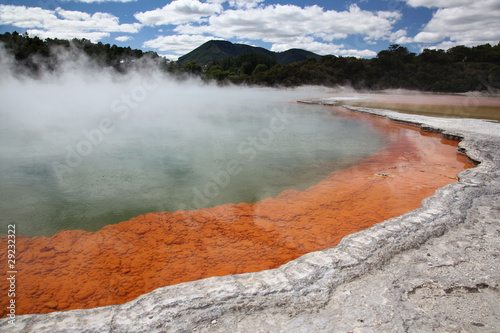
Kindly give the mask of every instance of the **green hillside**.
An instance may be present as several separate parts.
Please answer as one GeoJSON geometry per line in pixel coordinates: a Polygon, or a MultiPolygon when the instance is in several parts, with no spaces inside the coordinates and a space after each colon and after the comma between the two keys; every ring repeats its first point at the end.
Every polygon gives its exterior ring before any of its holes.
{"type": "Polygon", "coordinates": [[[280,64],[287,64],[312,58],[318,59],[322,57],[314,53],[300,49],[292,49],[282,52],[274,52],[260,47],[256,47],[244,44],[234,44],[228,41],[216,40],[212,40],[203,44],[197,48],[178,59],[179,64],[185,64],[194,61],[202,66],[206,66],[218,61],[228,58],[250,53],[267,55],[275,60],[280,64]]]}

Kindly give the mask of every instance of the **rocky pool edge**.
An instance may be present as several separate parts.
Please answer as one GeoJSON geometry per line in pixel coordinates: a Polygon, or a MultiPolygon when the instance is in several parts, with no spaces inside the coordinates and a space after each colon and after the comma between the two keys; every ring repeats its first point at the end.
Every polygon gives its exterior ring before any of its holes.
{"type": "MultiPolygon", "coordinates": [[[[16,316],[15,326],[8,324],[8,318],[1,319],[0,326],[12,332],[189,332],[205,324],[216,323],[221,317],[231,315],[245,316],[262,311],[272,311],[288,316],[294,316],[314,308],[322,308],[328,303],[333,292],[341,286],[381,269],[397,255],[419,247],[427,241],[445,234],[471,218],[468,212],[500,195],[500,124],[481,120],[467,119],[438,118],[398,113],[393,111],[345,106],[354,111],[368,113],[419,127],[427,131],[442,133],[444,137],[460,139],[459,150],[480,165],[459,173],[459,182],[447,185],[437,190],[434,195],[424,200],[420,208],[398,217],[385,221],[365,230],[347,236],[334,248],[307,254],[276,269],[253,273],[211,278],[160,288],[124,304],[84,310],[75,310],[42,314],[16,316]]],[[[336,105],[335,101],[328,99],[303,102],[314,104],[336,105]]]]}

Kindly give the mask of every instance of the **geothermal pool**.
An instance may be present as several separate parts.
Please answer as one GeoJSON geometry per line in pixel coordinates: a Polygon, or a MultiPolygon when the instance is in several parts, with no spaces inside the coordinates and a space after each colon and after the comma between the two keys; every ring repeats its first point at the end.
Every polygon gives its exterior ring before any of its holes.
{"type": "MultiPolygon", "coordinates": [[[[355,121],[384,138],[384,144],[377,152],[363,159],[353,166],[331,173],[316,184],[303,191],[286,190],[274,198],[266,198],[253,203],[227,204],[204,209],[151,213],[138,216],[124,222],[106,226],[96,232],[77,230],[67,230],[56,233],[53,237],[17,237],[16,278],[16,314],[38,313],[87,308],[124,303],[159,287],[215,276],[253,272],[275,268],[306,253],[334,247],[345,236],[419,207],[421,200],[433,194],[436,189],[457,180],[456,174],[472,166],[463,155],[457,154],[457,141],[443,139],[440,134],[428,133],[381,118],[354,113],[340,107],[316,107],[321,110],[327,111],[344,120],[355,121]]],[[[0,300],[0,316],[5,316],[6,303],[6,298],[0,300]]],[[[0,246],[6,248],[7,240],[5,236],[0,241],[0,246]]],[[[1,284],[0,292],[7,293],[6,284],[1,284]]],[[[0,253],[0,260],[7,261],[6,255],[0,253]]]]}
{"type": "MultiPolygon", "coordinates": [[[[360,160],[378,151],[384,143],[383,136],[373,131],[369,125],[350,119],[335,116],[335,112],[321,107],[280,102],[255,91],[256,99],[240,101],[237,95],[224,104],[209,95],[181,105],[176,101],[140,106],[127,119],[120,119],[121,113],[111,109],[100,116],[94,111],[62,109],[57,99],[42,101],[43,107],[38,108],[30,104],[17,106],[16,112],[2,107],[2,112],[0,156],[1,211],[3,216],[0,228],[0,236],[6,236],[7,224],[17,223],[18,233],[27,236],[51,236],[60,230],[75,229],[96,231],[107,225],[123,221],[145,213],[205,208],[230,203],[253,203],[265,198],[274,197],[287,189],[304,190],[325,178],[332,172],[357,164],[360,160]]],[[[225,94],[219,90],[217,97],[222,98],[225,94]]]]}
{"type": "MultiPolygon", "coordinates": [[[[97,76],[86,80],[80,76],[48,82],[12,82],[1,89],[2,99],[0,133],[1,235],[6,235],[9,224],[16,224],[16,314],[43,313],[124,303],[160,287],[209,277],[258,271],[275,268],[306,253],[334,247],[345,236],[419,207],[422,199],[431,196],[437,188],[456,181],[459,172],[472,166],[463,155],[457,153],[458,142],[384,119],[349,111],[343,108],[298,104],[289,101],[324,96],[324,92],[232,88],[224,89],[190,83],[185,85],[164,81],[146,82],[133,78],[119,82],[97,76]]],[[[6,297],[0,299],[0,317],[6,316],[6,297]]],[[[0,247],[7,248],[7,236],[0,239],[0,247]]],[[[0,284],[0,293],[7,295],[7,284],[0,284]]],[[[0,255],[0,263],[8,262],[5,250],[0,255]]]]}

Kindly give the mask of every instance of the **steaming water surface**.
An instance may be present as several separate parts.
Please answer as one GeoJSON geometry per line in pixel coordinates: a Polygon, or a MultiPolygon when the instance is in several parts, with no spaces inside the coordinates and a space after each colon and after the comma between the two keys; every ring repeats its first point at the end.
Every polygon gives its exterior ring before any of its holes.
{"type": "Polygon", "coordinates": [[[67,78],[54,82],[16,81],[2,87],[1,125],[0,170],[2,224],[0,234],[5,236],[8,223],[16,223],[18,233],[28,236],[47,235],[66,229],[97,230],[108,224],[116,223],[147,212],[204,208],[227,203],[252,202],[277,195],[287,189],[305,190],[336,170],[345,168],[376,152],[383,144],[383,140],[363,124],[338,117],[327,108],[284,102],[306,97],[297,93],[268,90],[204,87],[195,84],[185,85],[150,80],[130,79],[122,83],[107,79],[98,80],[67,78]]]}

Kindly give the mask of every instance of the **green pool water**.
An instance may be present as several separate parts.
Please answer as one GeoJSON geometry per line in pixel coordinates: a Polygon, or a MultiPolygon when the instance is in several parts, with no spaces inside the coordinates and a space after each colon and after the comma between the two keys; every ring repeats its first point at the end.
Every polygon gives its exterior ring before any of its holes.
{"type": "Polygon", "coordinates": [[[1,237],[7,233],[7,224],[16,223],[18,233],[30,237],[38,235],[49,236],[64,229],[82,229],[92,231],[148,212],[203,208],[229,203],[254,202],[267,197],[273,197],[288,189],[304,190],[322,180],[332,172],[355,164],[378,150],[383,144],[383,139],[359,122],[338,117],[329,108],[285,102],[299,98],[291,92],[193,87],[180,88],[171,84],[161,85],[128,105],[123,96],[134,92],[134,85],[103,84],[94,86],[83,85],[89,95],[63,88],[64,97],[57,84],[10,87],[1,93],[12,98],[1,107],[0,142],[0,210],[2,214],[1,237]],[[30,100],[22,100],[22,93],[33,92],[30,100]]]}

